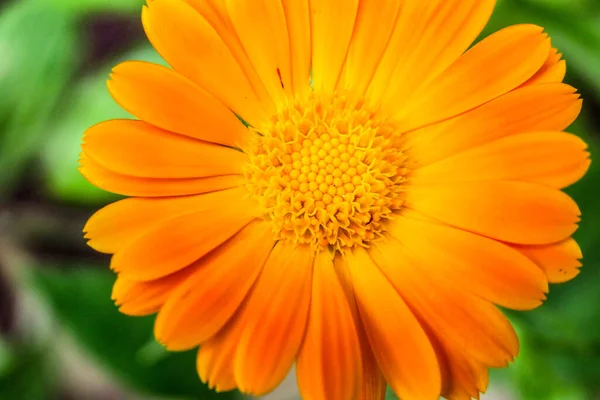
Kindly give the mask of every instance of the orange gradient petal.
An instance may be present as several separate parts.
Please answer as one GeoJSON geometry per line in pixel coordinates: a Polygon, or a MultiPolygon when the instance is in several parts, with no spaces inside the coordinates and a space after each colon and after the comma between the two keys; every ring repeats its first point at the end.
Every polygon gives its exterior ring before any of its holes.
{"type": "Polygon", "coordinates": [[[509,321],[495,306],[479,297],[449,286],[443,279],[439,279],[431,268],[423,268],[423,262],[413,256],[408,249],[397,241],[389,240],[369,248],[370,256],[413,310],[432,328],[435,335],[449,340],[453,346],[459,349],[468,357],[492,367],[503,367],[517,355],[519,347],[517,337],[509,321]]]}
{"type": "Polygon", "coordinates": [[[536,132],[504,137],[418,169],[411,174],[409,180],[411,185],[434,185],[441,182],[445,184],[475,181],[512,180],[537,183],[559,188],[564,188],[579,180],[587,171],[590,165],[589,154],[586,150],[587,144],[577,136],[560,132],[536,132]]]}
{"type": "Polygon", "coordinates": [[[517,251],[495,240],[450,227],[403,216],[393,222],[389,231],[392,236],[413,255],[418,257],[417,265],[421,266],[420,273],[443,277],[446,284],[452,284],[494,303],[511,309],[530,309],[539,306],[545,298],[548,287],[545,276],[535,264],[517,251]]]}
{"type": "Polygon", "coordinates": [[[364,249],[359,248],[347,255],[348,264],[356,296],[359,312],[375,356],[386,380],[396,395],[406,399],[438,400],[441,388],[441,380],[439,366],[432,346],[421,326],[404,301],[374,263],[364,249]]]}
{"type": "Polygon", "coordinates": [[[511,245],[525,255],[538,265],[544,271],[550,283],[562,283],[570,280],[579,274],[581,265],[582,252],[575,240],[569,239],[556,243],[548,245],[536,246],[527,246],[511,245]]]}
{"type": "Polygon", "coordinates": [[[411,96],[392,99],[390,104],[397,104],[402,100],[403,107],[397,107],[395,117],[399,122],[401,130],[408,131],[449,118],[477,107],[514,89],[524,82],[539,70],[543,64],[550,48],[549,40],[540,27],[532,25],[516,25],[497,32],[477,44],[469,50],[445,71],[411,96]]]}
{"type": "Polygon", "coordinates": [[[531,77],[524,85],[529,85],[546,83],[557,82],[562,82],[566,73],[566,61],[561,59],[562,55],[555,48],[551,48],[548,57],[543,65],[538,72],[531,77]]]}
{"type": "Polygon", "coordinates": [[[430,164],[468,149],[482,145],[503,137],[522,133],[544,131],[563,131],[576,119],[581,109],[582,103],[574,88],[563,84],[545,84],[524,87],[508,93],[475,109],[451,119],[410,132],[405,135],[406,144],[410,149],[411,159],[417,166],[430,164]]]}
{"type": "Polygon", "coordinates": [[[205,341],[217,333],[237,310],[262,269],[274,245],[269,224],[262,222],[255,222],[250,224],[218,248],[196,263],[197,272],[174,292],[158,314],[155,326],[155,337],[170,350],[176,351],[189,349],[205,341]]]}
{"type": "Polygon", "coordinates": [[[483,181],[479,182],[465,182],[427,186],[409,186],[405,203],[407,207],[456,227],[511,243],[530,244],[548,244],[563,240],[572,235],[577,228],[580,212],[575,202],[566,194],[556,189],[541,185],[531,183],[507,181],[483,181]]]}
{"type": "Polygon", "coordinates": [[[175,290],[193,274],[197,269],[193,267],[189,267],[175,273],[159,279],[151,281],[135,281],[119,276],[113,287],[112,298],[122,313],[133,316],[140,316],[152,314],[159,310],[175,290]]]}
{"type": "Polygon", "coordinates": [[[362,368],[356,400],[383,400],[386,395],[386,381],[378,365],[370,345],[362,322],[360,317],[351,276],[346,258],[338,254],[334,258],[334,267],[340,283],[343,289],[355,323],[361,352],[361,360],[362,368]]]}
{"type": "Polygon", "coordinates": [[[89,181],[96,186],[104,190],[115,193],[128,196],[160,197],[188,195],[207,193],[242,186],[245,181],[242,175],[230,175],[214,176],[202,178],[176,178],[172,179],[150,178],[143,178],[120,174],[112,171],[101,166],[85,155],[81,156],[79,172],[89,181]]]}
{"type": "Polygon", "coordinates": [[[142,121],[124,120],[112,120],[101,123],[90,128],[85,133],[82,148],[84,154],[96,163],[105,168],[117,173],[145,178],[191,178],[242,173],[243,164],[249,159],[245,154],[230,148],[177,135],[152,126],[142,121]]]}
{"type": "Polygon", "coordinates": [[[311,303],[307,328],[304,340],[298,355],[297,368],[297,378],[302,398],[317,400],[342,400],[356,398],[362,367],[360,345],[352,313],[343,289],[336,274],[333,263],[332,256],[329,252],[322,252],[316,255],[313,274],[311,303]]]}
{"type": "Polygon", "coordinates": [[[263,99],[259,97],[260,92],[255,91],[244,71],[228,47],[206,18],[183,1],[153,0],[143,10],[142,19],[147,36],[156,49],[175,70],[195,82],[251,125],[257,125],[262,121],[267,119],[273,106],[269,99],[263,99]],[[202,45],[189,45],[195,42],[202,45]]]}
{"type": "Polygon", "coordinates": [[[242,143],[248,133],[247,129],[228,108],[203,89],[181,75],[167,68],[149,63],[137,61],[127,61],[115,67],[108,82],[108,88],[115,101],[126,110],[140,119],[168,131],[207,141],[235,147],[242,143]]]}
{"type": "Polygon", "coordinates": [[[133,198],[121,200],[111,204],[96,212],[88,221],[84,228],[85,236],[89,241],[88,245],[98,251],[111,254],[115,253],[144,232],[170,218],[198,211],[214,209],[216,204],[227,204],[234,199],[245,196],[247,192],[244,187],[201,195],[154,199],[150,198],[133,198]]]}
{"type": "Polygon", "coordinates": [[[178,271],[190,265],[203,257],[233,236],[256,217],[255,204],[247,198],[231,198],[226,202],[219,204],[205,210],[197,211],[192,210],[185,214],[166,219],[150,227],[118,251],[111,260],[111,268],[115,271],[130,279],[146,281],[156,279],[178,271]]]}
{"type": "Polygon", "coordinates": [[[279,241],[268,259],[247,306],[248,321],[240,338],[235,358],[235,379],[239,388],[242,392],[254,395],[260,395],[270,392],[283,380],[289,371],[298,353],[305,333],[310,305],[313,268],[313,255],[309,247],[286,245],[279,241]]]}

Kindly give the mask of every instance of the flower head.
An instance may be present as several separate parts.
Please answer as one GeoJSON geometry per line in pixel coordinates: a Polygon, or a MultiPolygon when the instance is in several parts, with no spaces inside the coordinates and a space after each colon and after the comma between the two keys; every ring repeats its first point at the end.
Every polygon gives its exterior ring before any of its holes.
{"type": "Polygon", "coordinates": [[[119,275],[112,294],[121,311],[132,316],[157,313],[155,335],[171,351],[199,347],[197,367],[201,379],[218,390],[238,389],[258,395],[274,390],[295,363],[302,398],[314,400],[383,399],[386,381],[402,400],[477,398],[487,387],[488,367],[503,367],[518,354],[518,340],[510,324],[496,306],[522,310],[540,306],[550,283],[567,281],[577,275],[581,253],[571,236],[576,229],[580,210],[561,189],[577,181],[590,166],[586,146],[578,137],[562,132],[577,116],[582,105],[574,88],[562,83],[566,65],[539,26],[521,25],[505,28],[469,48],[494,10],[494,0],[149,0],[142,19],[150,41],[172,68],[129,61],[115,67],[108,87],[115,100],[138,120],[111,120],[90,128],[85,135],[80,170],[94,185],[130,197],[110,205],[96,213],[84,228],[91,247],[113,255],[110,267],[119,275]]]}

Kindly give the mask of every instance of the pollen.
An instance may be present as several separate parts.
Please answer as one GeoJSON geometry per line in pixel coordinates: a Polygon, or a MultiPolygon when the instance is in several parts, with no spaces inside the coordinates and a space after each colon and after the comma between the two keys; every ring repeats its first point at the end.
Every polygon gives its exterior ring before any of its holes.
{"type": "Polygon", "coordinates": [[[393,124],[379,117],[377,112],[369,109],[362,100],[352,101],[344,96],[318,97],[314,94],[305,99],[294,100],[280,109],[265,126],[251,128],[255,134],[243,150],[250,156],[245,171],[247,186],[260,205],[264,218],[272,222],[275,239],[296,244],[308,244],[317,249],[328,249],[342,253],[356,246],[368,247],[369,243],[382,237],[387,223],[403,206],[404,183],[408,172],[405,155],[401,148],[401,140],[393,124]]]}

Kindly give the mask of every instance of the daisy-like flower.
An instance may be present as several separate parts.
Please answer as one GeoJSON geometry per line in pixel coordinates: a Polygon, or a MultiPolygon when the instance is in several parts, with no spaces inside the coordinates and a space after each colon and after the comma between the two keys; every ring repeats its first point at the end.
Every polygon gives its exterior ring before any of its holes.
{"type": "Polygon", "coordinates": [[[91,247],[112,255],[111,268],[119,275],[112,295],[123,314],[138,315],[156,314],[155,337],[171,351],[199,348],[196,366],[201,379],[220,391],[235,389],[258,396],[276,388],[295,362],[300,391],[305,400],[383,399],[386,381],[402,400],[469,399],[486,390],[489,367],[504,367],[518,354],[518,340],[509,322],[496,306],[525,311],[541,305],[550,284],[577,276],[581,251],[571,238],[579,218],[578,206],[560,190],[581,178],[590,164],[584,142],[563,131],[577,116],[582,105],[574,88],[562,83],[566,65],[540,26],[518,25],[503,29],[469,48],[491,16],[494,0],[149,0],[141,15],[148,39],[173,69],[142,62],[126,62],[116,67],[107,86],[117,102],[139,120],[111,120],[92,127],[85,134],[80,170],[91,182],[104,189],[130,197],[96,212],[85,228],[91,247]]]}

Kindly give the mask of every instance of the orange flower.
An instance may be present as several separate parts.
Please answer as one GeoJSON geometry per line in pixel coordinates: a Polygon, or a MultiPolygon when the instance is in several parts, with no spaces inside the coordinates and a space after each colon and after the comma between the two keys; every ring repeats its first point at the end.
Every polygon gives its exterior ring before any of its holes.
{"type": "Polygon", "coordinates": [[[258,395],[275,389],[296,361],[299,386],[305,400],[383,399],[386,381],[402,400],[477,398],[487,387],[488,367],[503,367],[519,353],[514,329],[495,305],[520,310],[536,308],[545,298],[549,283],[566,281],[577,275],[581,253],[571,236],[577,227],[579,207],[560,190],[582,178],[590,163],[584,142],[562,131],[576,118],[582,105],[574,88],[562,83],[566,65],[539,26],[519,25],[503,29],[467,50],[482,30],[494,7],[494,0],[149,0],[142,14],[148,38],[173,69],[141,62],[127,62],[115,67],[108,88],[118,103],[140,120],[112,120],[90,128],[85,134],[81,172],[98,187],[131,197],[100,210],[85,227],[90,247],[114,255],[110,266],[118,275],[113,295],[122,312],[132,315],[157,314],[155,337],[171,351],[199,347],[197,367],[201,379],[218,390],[238,389],[258,395]]]}

